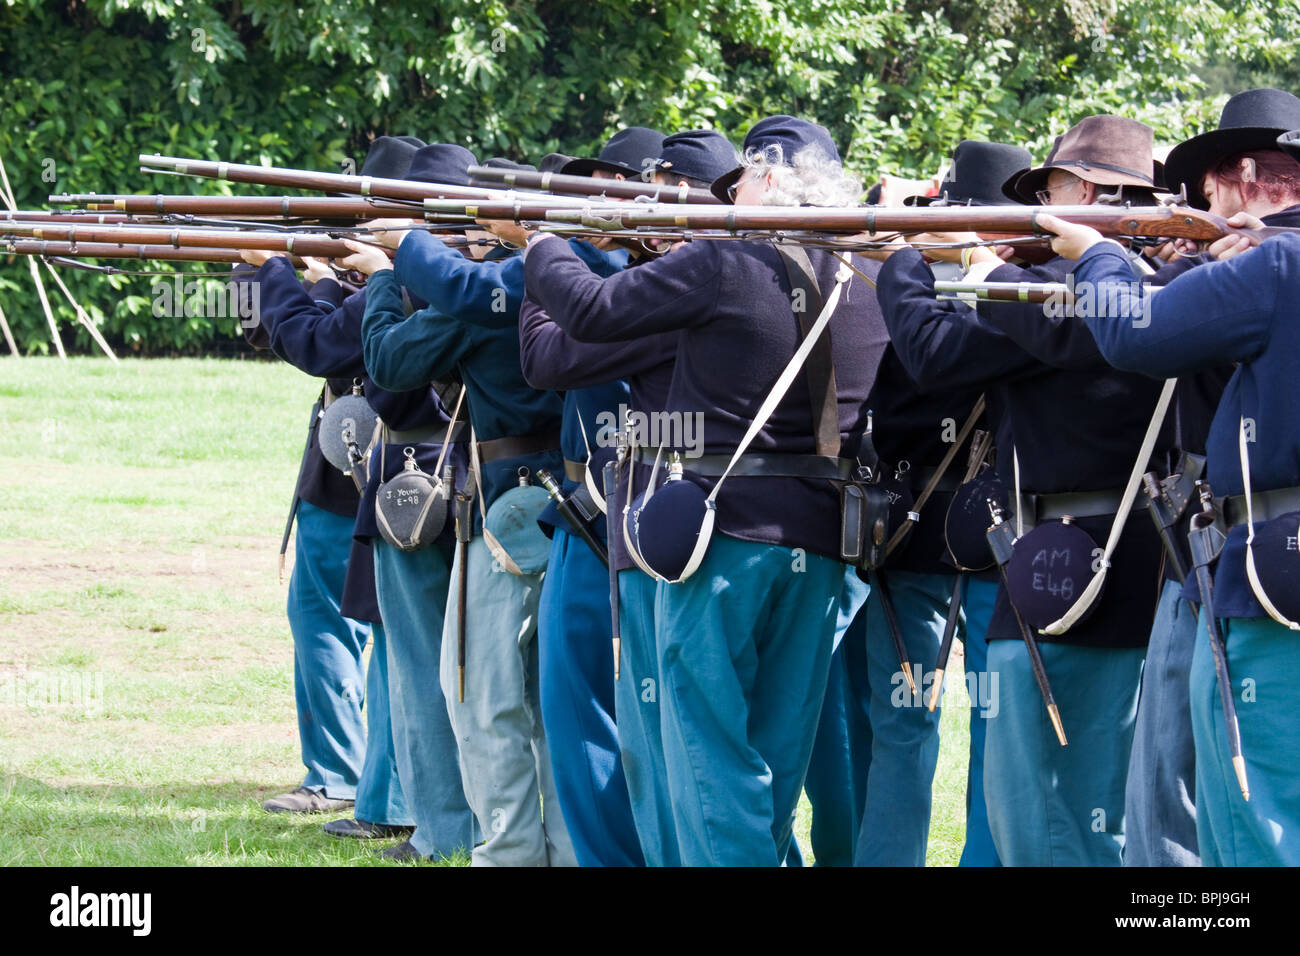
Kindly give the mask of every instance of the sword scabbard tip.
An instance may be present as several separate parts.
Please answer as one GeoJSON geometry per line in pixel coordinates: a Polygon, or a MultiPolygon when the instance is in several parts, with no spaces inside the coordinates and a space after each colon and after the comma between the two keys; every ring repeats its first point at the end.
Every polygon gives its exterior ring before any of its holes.
{"type": "Polygon", "coordinates": [[[1048,705],[1049,716],[1060,744],[1063,748],[1069,744],[1065,734],[1059,712],[1059,710],[1054,703],[1048,705]]]}
{"type": "Polygon", "coordinates": [[[1250,798],[1245,765],[1244,756],[1240,755],[1232,756],[1232,763],[1244,800],[1248,803],[1250,798]]]}
{"type": "Polygon", "coordinates": [[[939,700],[945,673],[945,669],[941,668],[937,668],[934,673],[934,678],[931,691],[930,699],[928,703],[928,710],[932,713],[936,708],[939,700]]]}

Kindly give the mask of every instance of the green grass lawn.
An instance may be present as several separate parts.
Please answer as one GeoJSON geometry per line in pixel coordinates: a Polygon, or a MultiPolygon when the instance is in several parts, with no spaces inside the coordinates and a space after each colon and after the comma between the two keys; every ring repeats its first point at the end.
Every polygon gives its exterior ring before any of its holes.
{"type": "MultiPolygon", "coordinates": [[[[187,360],[123,361],[2,358],[0,364],[0,513],[0,625],[9,638],[0,645],[0,864],[99,865],[374,865],[373,845],[325,837],[321,817],[299,819],[262,812],[259,801],[296,785],[301,777],[292,689],[292,647],[284,612],[285,589],[276,578],[278,545],[317,382],[281,363],[187,360]]],[[[955,865],[963,841],[967,710],[954,706],[945,710],[928,863],[955,865]]],[[[797,829],[806,849],[810,813],[805,799],[797,829]]],[[[950,699],[957,706],[965,695],[958,685],[950,699]]]]}

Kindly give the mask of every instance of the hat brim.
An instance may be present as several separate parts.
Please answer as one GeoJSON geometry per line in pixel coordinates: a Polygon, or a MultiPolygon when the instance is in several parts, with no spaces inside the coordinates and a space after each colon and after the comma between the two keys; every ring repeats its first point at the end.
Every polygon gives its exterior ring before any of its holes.
{"type": "Polygon", "coordinates": [[[1300,162],[1300,130],[1290,131],[1278,137],[1276,144],[1281,150],[1294,159],[1300,162]]]}
{"type": "Polygon", "coordinates": [[[738,166],[714,180],[709,187],[712,194],[721,202],[725,204],[731,204],[732,200],[729,194],[729,188],[739,180],[744,171],[744,167],[738,166]]]}
{"type": "MultiPolygon", "coordinates": [[[[952,201],[949,205],[958,206],[987,206],[1020,205],[1019,201],[1009,198],[993,201],[975,199],[960,201],[952,201]]],[[[926,207],[939,203],[943,196],[925,196],[918,195],[906,197],[903,201],[904,206],[926,207]]]]}
{"type": "Polygon", "coordinates": [[[1165,182],[1170,192],[1177,192],[1180,184],[1186,183],[1189,203],[1196,208],[1208,211],[1209,203],[1200,192],[1200,180],[1209,169],[1228,156],[1247,151],[1279,148],[1278,137],[1288,131],[1280,128],[1250,127],[1215,130],[1193,137],[1176,146],[1170,151],[1165,164],[1165,182]]]}
{"type": "Polygon", "coordinates": [[[1101,186],[1121,186],[1154,192],[1163,189],[1164,167],[1158,161],[1153,164],[1153,182],[1145,180],[1140,177],[1112,170],[1098,168],[1084,169],[1073,166],[1046,165],[1029,169],[1013,175],[1002,187],[1003,194],[1014,202],[1029,205],[1037,205],[1037,192],[1046,188],[1051,171],[1058,169],[1072,174],[1082,180],[1101,186]]]}
{"type": "Polygon", "coordinates": [[[591,176],[593,172],[600,171],[622,175],[628,178],[636,179],[640,177],[641,171],[625,166],[596,159],[575,159],[562,167],[559,172],[563,175],[591,176]]]}

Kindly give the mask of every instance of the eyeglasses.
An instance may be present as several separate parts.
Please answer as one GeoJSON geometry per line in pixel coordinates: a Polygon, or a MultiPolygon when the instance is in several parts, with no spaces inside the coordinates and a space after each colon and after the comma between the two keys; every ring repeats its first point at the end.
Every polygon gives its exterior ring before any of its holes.
{"type": "Polygon", "coordinates": [[[1036,191],[1034,195],[1040,205],[1049,205],[1053,204],[1053,193],[1058,192],[1071,187],[1083,181],[1076,179],[1064,183],[1060,183],[1054,186],[1049,186],[1045,189],[1036,191]]]}
{"type": "Polygon", "coordinates": [[[741,186],[754,180],[751,170],[746,170],[735,182],[727,188],[727,195],[730,202],[734,204],[736,202],[736,198],[738,191],[741,186]]]}

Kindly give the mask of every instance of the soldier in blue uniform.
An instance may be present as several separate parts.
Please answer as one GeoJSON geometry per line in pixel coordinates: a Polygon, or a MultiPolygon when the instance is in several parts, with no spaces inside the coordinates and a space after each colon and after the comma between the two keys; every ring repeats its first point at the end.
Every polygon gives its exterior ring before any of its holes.
{"type": "MultiPolygon", "coordinates": [[[[296,288],[288,261],[278,257],[261,268],[263,312],[275,317],[275,341],[307,370],[365,377],[366,394],[383,422],[388,445],[373,454],[370,480],[358,512],[354,533],[368,555],[373,544],[375,559],[368,581],[387,622],[387,647],[374,666],[386,665],[391,696],[391,758],[396,764],[416,828],[408,840],[382,853],[397,860],[442,857],[472,847],[473,819],[463,794],[456,747],[438,677],[441,628],[429,626],[441,620],[447,598],[451,536],[449,527],[430,548],[404,552],[380,537],[375,520],[375,496],[379,484],[403,468],[403,450],[409,446],[424,469],[433,470],[447,434],[448,412],[428,386],[395,393],[379,388],[366,375],[361,331],[367,296],[364,291],[345,298],[337,282],[325,278],[313,288],[333,290],[335,302],[307,301],[296,288]]],[[[448,147],[433,145],[416,152],[404,177],[410,180],[446,182],[455,172],[455,164],[447,164],[448,147]]],[[[357,821],[337,820],[326,831],[338,836],[388,836],[400,832],[376,823],[359,810],[357,821]]],[[[451,459],[465,472],[463,446],[455,445],[451,459]]],[[[372,729],[372,740],[385,739],[372,729]]]]}
{"type": "MultiPolygon", "coordinates": [[[[357,510],[357,493],[352,481],[324,460],[314,436],[307,446],[297,490],[295,559],[289,587],[288,614],[295,645],[294,682],[302,756],[309,773],[297,789],[264,802],[263,809],[282,812],[321,812],[353,808],[369,823],[401,827],[409,822],[393,768],[380,618],[372,597],[346,602],[345,581],[363,582],[368,565],[369,549],[356,551],[358,566],[351,569],[352,529],[357,510]],[[346,603],[355,614],[375,622],[373,637],[378,654],[367,676],[363,673],[362,654],[372,628],[343,612],[346,603]],[[370,750],[363,719],[370,724],[370,750]]],[[[362,168],[362,174],[396,178],[404,174],[418,146],[412,138],[381,137],[372,144],[362,168]]],[[[340,395],[348,393],[352,377],[318,370],[320,377],[331,378],[329,394],[340,395]]],[[[325,281],[314,294],[331,303],[337,285],[325,281]]],[[[311,301],[290,267],[285,271],[296,295],[311,301]]],[[[351,591],[364,595],[368,589],[355,583],[351,591]]],[[[295,357],[276,352],[293,363],[295,357]]],[[[263,308],[262,320],[272,316],[263,308]]]]}
{"type": "MultiPolygon", "coordinates": [[[[1295,865],[1300,862],[1300,789],[1292,768],[1300,757],[1296,720],[1288,703],[1300,666],[1292,631],[1298,628],[1295,583],[1300,564],[1294,544],[1300,515],[1300,409],[1294,387],[1294,365],[1300,346],[1293,305],[1300,293],[1300,240],[1290,234],[1266,240],[1256,250],[1238,238],[1219,245],[1218,255],[1231,260],[1207,264],[1181,275],[1149,300],[1128,281],[1121,249],[1089,228],[1049,220],[1042,224],[1062,236],[1053,247],[1078,261],[1076,281],[1096,284],[1121,311],[1117,316],[1102,309],[1085,317],[1105,357],[1117,366],[1164,378],[1214,368],[1226,360],[1240,363],[1225,391],[1208,433],[1206,474],[1215,494],[1229,496],[1222,509],[1229,531],[1213,573],[1212,597],[1190,579],[1182,597],[1202,605],[1190,673],[1190,708],[1195,747],[1197,841],[1203,865],[1295,865]],[[1232,765],[1210,643],[1208,613],[1219,619],[1239,724],[1250,798],[1245,801],[1232,765]],[[1254,547],[1255,575],[1248,574],[1248,532],[1260,536],[1254,547]],[[1245,474],[1251,475],[1251,509],[1247,511],[1245,474]]],[[[1213,207],[1263,196],[1272,204],[1300,205],[1300,161],[1285,166],[1249,147],[1205,168],[1197,186],[1204,203],[1213,207]]],[[[1251,134],[1245,124],[1240,131],[1197,143],[1206,154],[1234,141],[1243,146],[1251,134]]],[[[1243,210],[1228,222],[1257,228],[1261,221],[1243,210]]]]}
{"type": "MultiPolygon", "coordinates": [[[[1187,866],[1200,864],[1196,835],[1195,760],[1188,682],[1195,648],[1198,607],[1183,597],[1183,585],[1168,559],[1165,580],[1147,654],[1127,788],[1125,866],[1187,866]]],[[[1261,89],[1235,94],[1224,106],[1218,129],[1192,138],[1173,148],[1166,164],[1166,184],[1175,194],[1184,191],[1191,204],[1226,217],[1245,211],[1262,218],[1266,225],[1300,226],[1300,209],[1293,206],[1297,198],[1287,193],[1270,194],[1242,183],[1240,188],[1219,190],[1207,197],[1201,186],[1207,172],[1225,173],[1235,182],[1255,180],[1260,158],[1271,165],[1287,161],[1275,142],[1279,134],[1300,125],[1300,99],[1281,90],[1261,89]],[[1252,164],[1243,170],[1243,158],[1252,164]]],[[[1171,415],[1179,461],[1165,470],[1181,478],[1184,490],[1202,473],[1210,423],[1233,368],[1228,364],[1180,375],[1171,415]]],[[[1151,279],[1152,284],[1162,285],[1235,243],[1227,239],[1210,247],[1208,255],[1174,259],[1151,279]]],[[[1184,578],[1193,566],[1185,544],[1191,516],[1199,510],[1193,500],[1184,510],[1169,537],[1179,549],[1184,578]]]]}
{"type": "MultiPolygon", "coordinates": [[[[806,387],[791,389],[757,437],[772,474],[753,458],[716,498],[717,529],[695,571],[678,583],[658,582],[654,623],[659,661],[663,744],[681,863],[688,865],[779,865],[789,848],[792,819],[811,751],[827,677],[844,571],[838,559],[838,496],[818,455],[812,402],[806,387]]],[[[529,277],[557,323],[578,341],[613,342],[680,330],[676,369],[664,411],[704,415],[704,457],[684,459],[682,477],[702,494],[714,484],[780,372],[788,365],[801,335],[790,281],[778,252],[765,243],[699,242],[603,281],[592,276],[565,244],[543,233],[529,241],[529,277]]],[[[853,202],[861,187],[844,178],[834,146],[824,128],[783,115],[758,123],[746,139],[747,162],[713,184],[714,194],[738,187],[737,203],[762,201],[799,204],[816,191],[821,202],[853,202]]],[[[870,290],[828,253],[809,252],[818,285],[828,298],[837,284],[843,299],[829,323],[837,383],[836,426],[847,457],[853,455],[866,421],[865,400],[886,339],[870,290]]],[[[639,546],[669,552],[693,549],[700,515],[690,514],[652,530],[642,522],[639,546]]]]}
{"type": "MultiPolygon", "coordinates": [[[[493,524],[495,503],[521,516],[512,539],[495,544],[479,531],[455,560],[451,575],[466,574],[464,700],[460,702],[457,684],[458,607],[449,599],[443,640],[442,681],[460,750],[465,792],[486,839],[473,852],[474,865],[570,865],[577,860],[559,809],[538,698],[537,611],[546,558],[545,539],[533,524],[537,545],[527,527],[538,516],[504,498],[540,470],[563,473],[560,439],[561,401],[555,394],[529,388],[520,369],[517,312],[523,293],[523,266],[516,255],[497,261],[471,262],[421,230],[389,235],[399,249],[392,265],[361,246],[346,262],[372,273],[365,329],[367,364],[382,383],[401,388],[456,372],[465,384],[469,419],[476,433],[482,465],[476,469],[477,513],[493,524]],[[403,321],[398,282],[431,305],[403,321]],[[548,811],[543,819],[539,793],[548,811]]],[[[610,268],[608,259],[590,249],[590,261],[596,269],[610,268]]],[[[475,163],[472,155],[462,149],[461,169],[475,163]]]]}
{"type": "MultiPolygon", "coordinates": [[[[1154,528],[1142,517],[1125,524],[1103,592],[1087,616],[1057,636],[1037,635],[1070,745],[1060,747],[1032,674],[1018,616],[1048,624],[1081,593],[1091,576],[1086,552],[1066,571],[1056,565],[1032,579],[1044,589],[1017,593],[1014,608],[1006,587],[1000,588],[989,629],[989,671],[999,673],[1000,692],[995,715],[989,718],[985,758],[985,788],[991,829],[999,856],[1006,865],[1120,865],[1123,842],[1123,799],[1140,674],[1161,554],[1154,528]]],[[[1018,492],[1016,519],[1026,534],[1038,524],[1053,539],[1079,530],[1098,543],[1107,537],[1156,403],[1158,382],[1113,370],[1070,328],[1046,322],[1042,306],[990,303],[974,310],[935,301],[932,275],[914,250],[890,255],[880,275],[878,291],[898,356],[922,388],[984,385],[1002,408],[996,469],[1005,484],[1018,492]]],[[[1128,188],[1148,197],[1155,184],[1150,128],[1119,116],[1087,117],[1059,139],[1045,165],[1016,177],[1014,190],[1052,202],[1090,203],[1104,190],[1128,188]]],[[[1059,258],[1029,270],[999,263],[989,276],[993,281],[1062,280],[1069,264],[1059,258]]],[[[1024,560],[1034,559],[1034,543],[1021,546],[1024,560]]],[[[994,256],[978,249],[972,259],[994,256]]]]}
{"type": "MultiPolygon", "coordinates": [[[[584,865],[675,862],[675,845],[667,861],[661,848],[666,828],[654,808],[666,804],[666,780],[643,772],[663,765],[651,758],[634,759],[634,796],[642,815],[655,818],[640,840],[622,768],[620,740],[642,753],[647,732],[656,741],[660,734],[640,721],[647,670],[638,665],[614,682],[609,570],[549,507],[542,517],[554,527],[553,546],[541,603],[541,698],[559,796],[580,863],[584,865]],[[635,733],[619,733],[615,719],[615,695],[622,701],[635,733]]],[[[589,468],[591,483],[600,490],[604,463],[613,457],[613,424],[629,409],[629,379],[671,371],[675,342],[671,332],[621,344],[576,343],[557,326],[534,299],[526,296],[520,315],[521,360],[529,383],[565,393],[566,494],[583,494],[589,468]]],[[[653,162],[657,181],[705,187],[735,163],[735,148],[718,133],[696,129],[664,138],[653,162]]],[[[637,153],[653,144],[643,135],[644,145],[616,152],[625,141],[612,140],[601,155],[604,162],[622,158],[626,175],[636,175],[637,153]]],[[[642,648],[623,643],[620,664],[644,660],[642,648]]],[[[660,407],[644,408],[644,388],[638,388],[638,402],[630,407],[654,413],[660,407]]],[[[657,719],[654,688],[659,684],[655,670],[648,701],[657,719]]],[[[604,519],[591,523],[606,543],[604,519]]],[[[592,175],[617,175],[608,168],[596,168],[592,175]]],[[[609,559],[618,563],[617,549],[609,548],[609,559]]],[[[526,243],[523,233],[509,237],[526,243]]]]}

